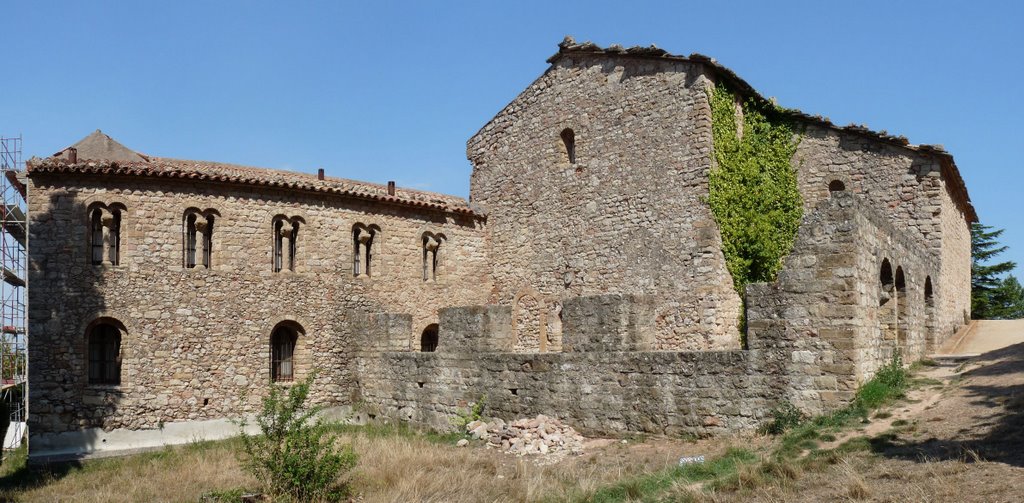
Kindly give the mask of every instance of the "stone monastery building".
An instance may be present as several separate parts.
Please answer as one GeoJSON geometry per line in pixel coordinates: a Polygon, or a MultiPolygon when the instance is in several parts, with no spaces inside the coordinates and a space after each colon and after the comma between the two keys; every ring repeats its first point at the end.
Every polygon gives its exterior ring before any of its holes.
{"type": "Polygon", "coordinates": [[[675,56],[657,48],[600,47],[566,38],[545,72],[467,142],[472,168],[470,199],[314,175],[143,155],[98,132],[48,158],[28,162],[30,230],[29,315],[30,449],[36,455],[148,446],[235,433],[229,419],[255,412],[270,381],[291,382],[319,370],[312,395],[331,410],[444,427],[450,415],[486,395],[488,414],[508,419],[544,412],[587,432],[713,433],[755,427],[783,400],[812,413],[840,405],[897,350],[914,360],[956,332],[970,316],[970,224],[977,218],[953,158],[939,146],[913,145],[904,139],[787,110],[779,111],[799,125],[800,140],[792,160],[804,208],[798,235],[775,283],[750,285],[746,291],[746,348],[737,327],[743,308],[723,256],[721,234],[708,204],[709,174],[715,167],[710,96],[721,83],[744,99],[766,100],[735,74],[704,55],[675,56]]]}

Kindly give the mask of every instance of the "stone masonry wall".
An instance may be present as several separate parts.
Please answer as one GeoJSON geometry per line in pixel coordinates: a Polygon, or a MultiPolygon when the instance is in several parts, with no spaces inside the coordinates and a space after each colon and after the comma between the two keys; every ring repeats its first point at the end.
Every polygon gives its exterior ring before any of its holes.
{"type": "MultiPolygon", "coordinates": [[[[706,201],[712,148],[710,108],[706,91],[709,81],[701,65],[686,62],[575,54],[559,58],[547,71],[468,142],[467,153],[474,167],[471,183],[471,200],[488,213],[490,238],[489,249],[495,292],[489,302],[513,307],[523,325],[546,327],[546,339],[556,341],[558,327],[536,322],[537,316],[519,316],[520,306],[545,305],[544,320],[554,322],[562,298],[613,293],[653,295],[656,327],[654,349],[708,349],[737,348],[739,303],[721,252],[721,238],[706,201]],[[570,160],[560,133],[569,127],[575,135],[574,160],[570,160]]],[[[523,350],[538,350],[539,345],[519,344],[523,350]]]]}
{"type": "Polygon", "coordinates": [[[923,279],[938,266],[936,254],[917,246],[853,193],[836,193],[804,217],[792,254],[786,260],[777,282],[749,286],[747,304],[749,350],[681,352],[644,350],[652,343],[652,297],[616,294],[565,299],[563,307],[563,353],[528,355],[514,352],[508,306],[453,307],[441,311],[441,337],[436,354],[368,350],[359,356],[360,396],[374,414],[443,428],[472,402],[485,398],[489,415],[509,419],[541,413],[554,416],[583,431],[602,434],[638,431],[670,434],[711,434],[727,430],[750,429],[760,424],[781,401],[789,401],[807,413],[822,413],[851,400],[858,386],[891,358],[897,348],[909,362],[924,355],[928,310],[924,302],[923,279]],[[902,271],[903,282],[880,283],[881,261],[888,260],[895,275],[902,271]],[[890,299],[880,306],[883,293],[890,299]],[[891,325],[882,322],[891,313],[891,325]]]}
{"type": "Polygon", "coordinates": [[[964,214],[953,201],[948,191],[944,191],[941,198],[940,215],[943,243],[941,250],[941,266],[939,274],[939,280],[934,286],[936,290],[935,309],[936,336],[931,349],[935,349],[944,341],[956,333],[958,329],[970,320],[971,310],[971,242],[970,227],[964,214]]]}
{"type": "Polygon", "coordinates": [[[566,349],[562,353],[528,354],[512,352],[512,339],[507,328],[509,309],[505,306],[472,306],[441,310],[441,339],[436,354],[369,350],[359,357],[360,397],[373,418],[379,415],[444,429],[450,427],[450,418],[466,411],[470,403],[485,399],[487,416],[509,419],[542,413],[560,419],[587,433],[612,434],[633,431],[669,434],[705,435],[754,428],[763,422],[780,400],[787,399],[808,411],[819,411],[836,406],[849,395],[840,392],[835,368],[829,366],[840,353],[825,340],[785,338],[762,344],[764,349],[690,352],[638,351],[650,330],[651,298],[614,294],[565,299],[563,314],[566,349]],[[488,337],[487,330],[497,330],[498,337],[488,337]]]}
{"type": "Polygon", "coordinates": [[[271,331],[279,322],[293,322],[302,328],[297,349],[298,378],[314,367],[323,370],[313,393],[317,401],[334,405],[351,403],[359,387],[352,363],[358,345],[356,335],[340,330],[351,311],[409,313],[402,333],[391,332],[390,349],[418,349],[418,335],[428,324],[437,322],[440,307],[486,302],[489,291],[482,220],[396,206],[362,204],[330,197],[233,185],[197,184],[153,179],[34,176],[30,178],[31,251],[30,278],[31,430],[34,436],[91,427],[145,429],[172,421],[218,419],[253,411],[269,380],[271,331]],[[108,317],[123,325],[120,386],[87,385],[86,334],[91,322],[108,317]],[[94,265],[90,263],[87,208],[96,203],[123,205],[120,265],[94,265]],[[212,269],[183,268],[183,215],[188,207],[216,210],[212,269]],[[296,271],[272,272],[272,218],[276,215],[301,216],[296,271]],[[378,226],[370,277],[353,277],[353,227],[356,222],[378,226]],[[436,281],[423,281],[421,235],[426,231],[446,234],[440,253],[440,275],[436,281]]]}
{"type": "Polygon", "coordinates": [[[861,135],[827,128],[811,123],[803,123],[803,135],[793,160],[806,210],[810,210],[829,197],[829,183],[835,180],[841,181],[849,192],[862,196],[865,204],[887,219],[908,238],[937,254],[941,253],[941,270],[932,271],[937,309],[935,344],[940,343],[964,324],[964,311],[969,312],[970,254],[969,230],[964,213],[954,204],[943,177],[941,161],[933,155],[893,145],[861,135]]]}
{"type": "Polygon", "coordinates": [[[919,247],[913,239],[902,234],[860,196],[846,192],[834,194],[804,218],[792,253],[788,258],[776,284],[753,284],[748,289],[748,338],[751,349],[765,349],[783,339],[817,348],[815,341],[822,341],[837,350],[833,355],[814,349],[826,361],[811,361],[808,355],[792,359],[791,365],[816,365],[839,377],[836,390],[848,396],[880,366],[890,361],[895,350],[899,349],[905,361],[913,361],[927,353],[928,317],[935,312],[925,304],[924,279],[938,270],[938,257],[933,251],[919,247]],[[888,261],[891,274],[888,285],[881,282],[882,261],[888,261]],[[901,290],[896,277],[901,271],[904,279],[901,290]]]}
{"type": "MultiPolygon", "coordinates": [[[[778,392],[775,380],[769,378],[758,352],[744,351],[675,352],[625,351],[610,344],[603,350],[539,354],[512,353],[510,337],[502,347],[466,343],[472,340],[504,340],[481,337],[481,328],[508,317],[507,306],[476,306],[442,310],[441,319],[442,338],[436,353],[364,351],[359,360],[360,396],[372,417],[379,415],[444,429],[450,428],[449,419],[467,408],[468,404],[484,398],[488,417],[514,418],[542,413],[563,419],[584,432],[603,434],[637,431],[670,434],[690,433],[702,435],[753,427],[764,419],[778,392]]],[[[566,316],[601,311],[627,312],[633,297],[612,295],[566,299],[566,316]]],[[[611,333],[621,326],[617,317],[611,313],[607,316],[566,319],[566,337],[574,337],[576,328],[592,333],[611,333]]]]}

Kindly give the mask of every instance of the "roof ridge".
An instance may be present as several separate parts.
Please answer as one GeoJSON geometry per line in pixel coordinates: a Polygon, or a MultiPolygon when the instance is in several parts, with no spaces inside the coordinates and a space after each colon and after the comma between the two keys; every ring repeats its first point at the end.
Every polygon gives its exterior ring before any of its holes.
{"type": "Polygon", "coordinates": [[[717,74],[722,76],[735,91],[771,106],[781,114],[803,121],[813,122],[833,130],[855,134],[928,155],[934,155],[940,159],[944,174],[949,179],[955,200],[970,220],[978,222],[978,216],[967,192],[965,184],[952,155],[941,144],[912,144],[906,136],[889,134],[887,130],[875,131],[862,124],[836,125],[829,118],[818,115],[812,115],[795,108],[781,107],[765,97],[732,70],[719,63],[714,58],[695,52],[687,56],[673,54],[652,44],[647,47],[636,46],[625,48],[615,43],[604,49],[590,41],[579,43],[571,36],[566,36],[558,45],[559,51],[546,60],[552,65],[562,58],[576,54],[587,55],[608,55],[698,63],[710,68],[717,74]]]}

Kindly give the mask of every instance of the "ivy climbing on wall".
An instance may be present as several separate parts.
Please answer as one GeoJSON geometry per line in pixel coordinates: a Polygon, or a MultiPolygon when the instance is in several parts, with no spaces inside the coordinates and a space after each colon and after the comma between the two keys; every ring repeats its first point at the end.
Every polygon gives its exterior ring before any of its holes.
{"type": "Polygon", "coordinates": [[[748,99],[742,102],[742,122],[737,117],[735,94],[719,83],[711,94],[712,122],[715,164],[710,174],[709,203],[721,233],[725,258],[737,291],[742,299],[748,283],[775,281],[784,257],[791,251],[802,216],[802,202],[795,171],[790,164],[799,141],[792,122],[778,113],[771,104],[764,104],[748,99]]]}

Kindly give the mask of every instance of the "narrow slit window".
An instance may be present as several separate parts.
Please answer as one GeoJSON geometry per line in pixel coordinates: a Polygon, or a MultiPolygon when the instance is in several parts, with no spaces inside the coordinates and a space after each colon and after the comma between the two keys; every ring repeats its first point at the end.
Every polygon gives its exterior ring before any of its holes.
{"type": "Polygon", "coordinates": [[[282,269],[283,255],[283,238],[282,233],[283,225],[283,221],[277,220],[274,225],[274,238],[273,261],[273,272],[280,272],[282,269]]]}
{"type": "Polygon", "coordinates": [[[196,265],[196,248],[197,243],[196,214],[192,213],[186,217],[185,255],[185,268],[194,268],[196,265]]]}
{"type": "Polygon", "coordinates": [[[358,277],[361,273],[360,266],[361,260],[360,247],[361,249],[359,238],[361,230],[357,228],[353,230],[353,275],[358,277]]]}
{"type": "Polygon", "coordinates": [[[299,222],[293,222],[292,224],[289,242],[288,259],[288,269],[291,271],[295,271],[297,254],[297,242],[299,231],[299,222]]]}
{"type": "Polygon", "coordinates": [[[372,253],[373,238],[374,236],[372,232],[369,232],[369,238],[365,240],[364,260],[365,258],[364,271],[365,275],[369,276],[371,275],[372,253]]]}
{"type": "Polygon", "coordinates": [[[97,208],[92,211],[90,224],[91,242],[91,262],[95,265],[102,264],[104,259],[103,225],[102,220],[102,213],[101,209],[97,208]]]}
{"type": "Polygon", "coordinates": [[[214,215],[209,215],[206,219],[206,223],[205,228],[202,233],[203,242],[202,255],[202,263],[205,268],[209,269],[212,265],[212,256],[213,242],[212,237],[213,233],[214,219],[214,215]]]}
{"type": "Polygon", "coordinates": [[[576,161],[576,154],[575,135],[573,130],[569,128],[565,128],[560,134],[566,156],[569,163],[573,165],[576,161]]]}
{"type": "Polygon", "coordinates": [[[110,260],[113,265],[119,265],[120,251],[121,238],[120,234],[121,226],[121,212],[115,208],[112,212],[112,223],[110,231],[111,235],[111,241],[110,260]]]}

